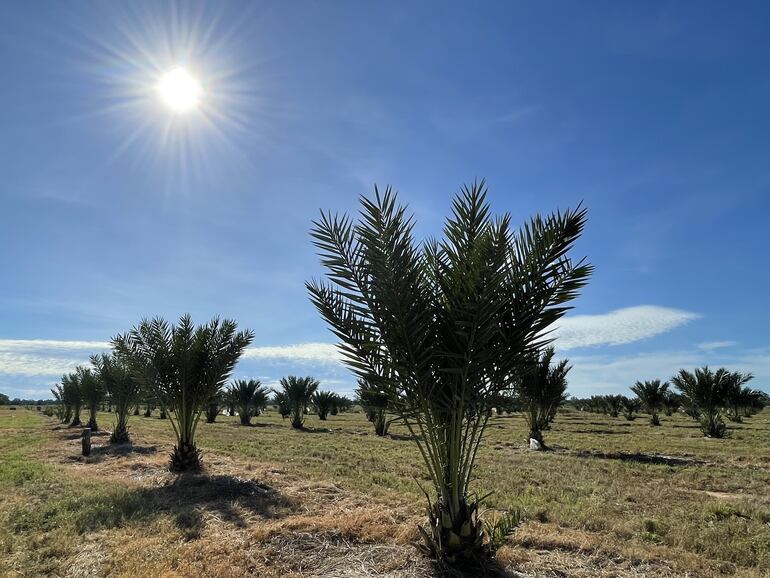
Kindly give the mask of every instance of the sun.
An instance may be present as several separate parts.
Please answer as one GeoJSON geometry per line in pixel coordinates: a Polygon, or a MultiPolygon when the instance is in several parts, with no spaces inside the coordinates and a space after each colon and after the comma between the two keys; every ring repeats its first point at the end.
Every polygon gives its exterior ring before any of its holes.
{"type": "Polygon", "coordinates": [[[201,87],[199,82],[182,67],[177,67],[163,75],[158,84],[157,89],[162,99],[171,110],[176,113],[183,113],[194,109],[199,103],[201,95],[201,87]]]}

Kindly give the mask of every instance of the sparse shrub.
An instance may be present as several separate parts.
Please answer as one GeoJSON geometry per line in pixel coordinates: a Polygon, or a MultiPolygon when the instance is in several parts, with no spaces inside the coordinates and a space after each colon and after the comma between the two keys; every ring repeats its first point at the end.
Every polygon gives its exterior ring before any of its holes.
{"type": "Polygon", "coordinates": [[[177,472],[197,470],[201,467],[200,453],[195,443],[195,434],[199,418],[212,397],[216,395],[229,377],[242,353],[254,338],[251,331],[237,331],[237,325],[234,321],[215,318],[207,324],[196,327],[189,315],[184,315],[175,326],[160,318],[145,320],[128,332],[113,338],[113,345],[118,353],[129,365],[136,376],[142,380],[144,386],[153,391],[163,409],[171,409],[170,419],[177,441],[171,456],[170,469],[177,472]]]}
{"type": "Polygon", "coordinates": [[[420,528],[427,550],[441,568],[473,575],[488,557],[479,511],[480,499],[469,494],[476,456],[496,398],[511,386],[522,364],[545,345],[542,332],[559,319],[592,270],[582,263],[573,264],[565,255],[581,233],[586,217],[583,209],[534,218],[517,233],[510,231],[510,217],[491,218],[483,182],[464,189],[454,200],[452,217],[446,220],[443,239],[417,246],[412,236],[413,222],[390,189],[372,199],[362,198],[361,218],[355,225],[349,217],[323,214],[312,232],[330,283],[308,282],[312,301],[340,341],[345,361],[357,376],[387,395],[392,409],[414,436],[433,484],[435,501],[429,497],[429,528],[420,528]]]}

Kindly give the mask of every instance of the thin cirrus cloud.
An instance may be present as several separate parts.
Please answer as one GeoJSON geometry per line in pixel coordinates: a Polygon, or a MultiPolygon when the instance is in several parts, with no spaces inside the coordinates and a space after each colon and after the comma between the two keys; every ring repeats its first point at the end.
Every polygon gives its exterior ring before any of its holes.
{"type": "MultiPolygon", "coordinates": [[[[560,321],[553,331],[560,350],[566,350],[594,346],[626,344],[646,339],[671,330],[698,318],[697,314],[681,310],[657,306],[643,305],[615,310],[604,314],[568,316],[560,321]]],[[[58,340],[21,340],[5,339],[0,341],[0,374],[27,376],[57,376],[74,369],[77,364],[87,362],[89,354],[110,348],[106,341],[58,340]]],[[[264,362],[278,365],[295,363],[329,369],[334,366],[341,367],[341,355],[333,343],[312,342],[277,346],[261,346],[248,348],[242,358],[249,364],[264,362]]],[[[730,342],[714,342],[700,345],[703,350],[716,349],[729,346],[730,342]]]]}
{"type": "Polygon", "coordinates": [[[698,349],[705,351],[715,351],[721,349],[729,348],[739,344],[735,341],[711,341],[697,344],[698,349]]]}
{"type": "Polygon", "coordinates": [[[632,343],[664,333],[690,322],[700,317],[698,314],[678,309],[649,305],[641,305],[614,310],[604,314],[567,316],[554,327],[552,336],[558,338],[557,345],[560,350],[566,350],[584,347],[607,345],[618,345],[632,343]]]}

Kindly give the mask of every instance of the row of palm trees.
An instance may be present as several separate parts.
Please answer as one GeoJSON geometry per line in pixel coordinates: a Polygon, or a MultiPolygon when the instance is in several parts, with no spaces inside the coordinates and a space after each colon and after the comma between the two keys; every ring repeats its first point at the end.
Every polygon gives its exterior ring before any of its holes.
{"type": "MultiPolygon", "coordinates": [[[[454,199],[452,216],[445,223],[444,238],[417,245],[412,236],[413,222],[390,189],[362,201],[361,219],[355,224],[349,217],[323,214],[312,231],[328,280],[307,282],[311,299],[338,339],[345,362],[359,379],[359,398],[380,431],[387,431],[388,420],[397,419],[409,430],[432,482],[434,492],[428,495],[428,525],[420,528],[425,550],[441,568],[473,574],[485,574],[502,539],[515,528],[520,517],[516,511],[486,526],[480,514],[482,500],[472,491],[477,453],[494,408],[506,403],[524,403],[533,439],[540,438],[565,398],[567,361],[554,365],[548,329],[563,316],[593,270],[582,260],[574,262],[566,255],[583,231],[587,212],[582,208],[531,219],[515,232],[509,215],[492,217],[483,181],[462,189],[454,199]]],[[[161,318],[143,320],[128,332],[113,337],[113,357],[165,411],[176,437],[169,468],[178,472],[200,469],[202,459],[195,441],[198,423],[229,379],[241,354],[254,338],[251,331],[238,331],[235,321],[215,319],[196,328],[188,314],[173,325],[161,318]]],[[[294,427],[302,427],[307,409],[314,401],[320,416],[331,402],[313,378],[287,377],[273,399],[294,427]]],[[[260,384],[233,385],[244,392],[243,413],[250,415],[256,406],[254,399],[260,384]]]]}
{"type": "Polygon", "coordinates": [[[651,426],[661,426],[659,415],[662,411],[668,417],[681,410],[699,422],[702,431],[706,437],[720,438],[725,436],[727,428],[723,416],[734,422],[738,422],[757,413],[770,403],[770,398],[764,392],[745,386],[753,377],[751,373],[731,372],[724,368],[714,370],[704,367],[689,371],[682,368],[668,383],[658,380],[640,381],[630,388],[636,397],[631,398],[620,395],[593,396],[587,400],[577,400],[577,405],[592,411],[600,411],[616,418],[621,411],[628,421],[635,419],[635,414],[643,409],[649,413],[651,426]],[[677,391],[672,390],[672,385],[677,391]]]}
{"type": "MultiPolygon", "coordinates": [[[[473,575],[485,574],[492,564],[495,547],[515,528],[520,517],[516,511],[486,526],[480,514],[483,499],[473,492],[476,457],[494,408],[511,397],[528,404],[531,433],[536,436],[549,425],[565,395],[567,362],[552,367],[549,329],[564,315],[593,270],[582,260],[574,262],[567,255],[584,228],[587,213],[582,207],[528,220],[519,230],[512,230],[510,215],[492,217],[483,181],[464,188],[455,198],[441,239],[418,244],[411,235],[415,223],[390,189],[363,200],[359,221],[323,213],[311,231],[328,279],[306,283],[312,301],[337,337],[344,360],[360,381],[363,395],[376,420],[387,414],[403,423],[410,432],[434,487],[428,498],[428,525],[420,528],[425,550],[441,568],[473,575]]],[[[195,436],[200,418],[229,379],[241,354],[254,338],[251,331],[238,331],[235,321],[215,319],[196,328],[188,314],[173,325],[161,318],[145,319],[129,331],[112,338],[113,356],[166,413],[177,438],[169,468],[180,472],[200,469],[201,459],[195,436]]],[[[319,383],[311,378],[284,378],[275,401],[295,427],[301,427],[319,383]]]]}

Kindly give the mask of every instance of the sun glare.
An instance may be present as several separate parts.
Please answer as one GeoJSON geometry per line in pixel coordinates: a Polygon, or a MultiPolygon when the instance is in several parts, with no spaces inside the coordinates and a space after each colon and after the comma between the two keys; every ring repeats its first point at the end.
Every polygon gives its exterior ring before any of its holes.
{"type": "Polygon", "coordinates": [[[165,74],[161,79],[158,85],[158,91],[162,99],[171,110],[177,113],[181,113],[189,111],[195,108],[199,102],[201,94],[201,88],[199,82],[183,68],[178,67],[165,74]]]}

